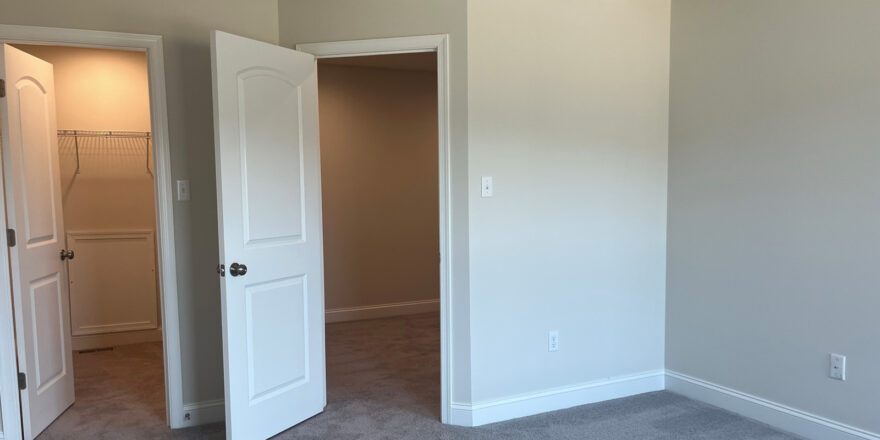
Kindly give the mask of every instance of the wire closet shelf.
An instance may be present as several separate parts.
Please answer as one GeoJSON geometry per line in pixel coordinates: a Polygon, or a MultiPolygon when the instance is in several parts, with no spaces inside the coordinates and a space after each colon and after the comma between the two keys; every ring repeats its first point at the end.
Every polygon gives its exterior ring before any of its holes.
{"type": "Polygon", "coordinates": [[[57,135],[61,137],[73,138],[76,158],[76,167],[75,174],[80,174],[80,163],[79,138],[136,139],[144,139],[145,151],[145,166],[146,172],[151,176],[153,175],[150,166],[150,155],[151,133],[147,132],[117,131],[70,130],[58,130],[57,135]]]}

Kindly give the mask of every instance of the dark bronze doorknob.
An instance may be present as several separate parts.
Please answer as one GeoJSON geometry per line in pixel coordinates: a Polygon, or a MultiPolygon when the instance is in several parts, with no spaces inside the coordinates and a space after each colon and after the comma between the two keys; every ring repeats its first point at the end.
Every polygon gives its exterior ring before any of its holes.
{"type": "Polygon", "coordinates": [[[75,255],[73,250],[64,250],[63,248],[60,252],[60,257],[62,261],[67,260],[71,260],[73,259],[75,255]]]}
{"type": "Polygon", "coordinates": [[[247,266],[244,264],[232,263],[229,268],[229,273],[234,277],[240,276],[244,276],[247,272],[247,266]]]}

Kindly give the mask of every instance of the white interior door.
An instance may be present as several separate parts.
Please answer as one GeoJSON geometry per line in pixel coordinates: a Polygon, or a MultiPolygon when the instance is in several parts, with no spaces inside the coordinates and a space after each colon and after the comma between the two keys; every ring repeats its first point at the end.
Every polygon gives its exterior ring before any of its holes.
{"type": "Polygon", "coordinates": [[[212,59],[215,127],[215,147],[221,263],[225,264],[225,276],[221,278],[221,291],[227,439],[266,439],[322,411],[326,403],[324,348],[324,317],[322,236],[316,66],[312,55],[216,31],[212,32],[212,59]]]}
{"type": "Polygon", "coordinates": [[[27,388],[21,392],[22,415],[25,438],[34,438],[74,402],[74,380],[70,339],[68,287],[66,271],[60,256],[64,243],[64,229],[62,211],[55,111],[53,65],[5,44],[0,62],[6,85],[6,96],[2,101],[3,168],[6,185],[6,214],[9,228],[15,229],[17,245],[10,248],[10,258],[18,340],[19,369],[27,374],[27,388]]]}

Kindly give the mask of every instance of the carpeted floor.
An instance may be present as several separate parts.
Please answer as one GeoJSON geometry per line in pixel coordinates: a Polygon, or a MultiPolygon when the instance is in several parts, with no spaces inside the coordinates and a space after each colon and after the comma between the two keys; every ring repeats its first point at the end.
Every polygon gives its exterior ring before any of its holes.
{"type": "MultiPolygon", "coordinates": [[[[657,392],[564,410],[476,428],[453,427],[439,423],[439,321],[436,313],[394,318],[333,324],[327,326],[328,405],[324,412],[278,435],[275,439],[331,439],[335,440],[424,439],[472,440],[505,439],[523,440],[540,439],[587,439],[592,440],[643,439],[794,440],[792,436],[778,432],[767,426],[669,392],[657,392]]],[[[217,424],[171,432],[165,425],[161,344],[141,344],[117,348],[113,351],[77,354],[75,360],[77,402],[42,434],[38,439],[225,439],[223,424],[217,424]]]]}

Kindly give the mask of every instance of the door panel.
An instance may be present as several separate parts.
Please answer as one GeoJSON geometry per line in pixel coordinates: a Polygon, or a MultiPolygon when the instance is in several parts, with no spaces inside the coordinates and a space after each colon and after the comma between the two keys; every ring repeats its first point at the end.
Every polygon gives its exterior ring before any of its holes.
{"type": "Polygon", "coordinates": [[[49,109],[47,91],[32,78],[22,78],[14,86],[18,93],[21,128],[21,142],[16,146],[22,159],[21,164],[24,181],[20,188],[24,209],[24,230],[27,246],[50,245],[57,241],[56,219],[54,189],[57,179],[53,179],[52,148],[57,145],[54,137],[48,133],[49,109]]]}
{"type": "Polygon", "coordinates": [[[34,363],[36,370],[33,384],[40,393],[65,376],[65,352],[64,335],[66,331],[62,324],[63,302],[58,272],[49,276],[31,283],[29,294],[31,314],[30,320],[33,324],[34,344],[34,363]]]}
{"type": "Polygon", "coordinates": [[[19,244],[10,248],[10,257],[14,302],[20,306],[16,311],[19,370],[27,373],[28,387],[21,394],[22,417],[25,438],[34,438],[75,401],[69,318],[69,295],[66,269],[59,256],[63,243],[58,234],[64,230],[61,206],[61,198],[55,115],[53,65],[4,44],[2,60],[3,72],[7,87],[7,95],[0,106],[2,121],[3,167],[6,186],[6,213],[9,227],[16,230],[19,244]]]}
{"type": "Polygon", "coordinates": [[[323,265],[321,228],[320,163],[318,153],[317,86],[314,56],[216,31],[212,35],[215,117],[215,152],[219,206],[220,260],[227,268],[221,283],[227,438],[268,438],[322,411],[326,401],[324,361],[323,265]],[[243,276],[233,276],[232,263],[245,263],[249,269],[243,276]]]}
{"type": "Polygon", "coordinates": [[[252,245],[301,239],[303,235],[302,178],[301,166],[302,146],[300,125],[291,121],[299,121],[300,89],[276,72],[262,69],[244,71],[239,77],[239,94],[240,98],[239,117],[241,128],[243,214],[246,220],[245,230],[245,245],[252,245]]]}
{"type": "Polygon", "coordinates": [[[304,277],[300,276],[261,285],[246,287],[247,305],[247,327],[248,357],[252,359],[249,373],[251,405],[276,394],[291,389],[308,381],[308,365],[305,361],[307,354],[308,331],[307,298],[303,283],[304,277]],[[278,336],[283,336],[284,344],[278,344],[278,336]]]}

